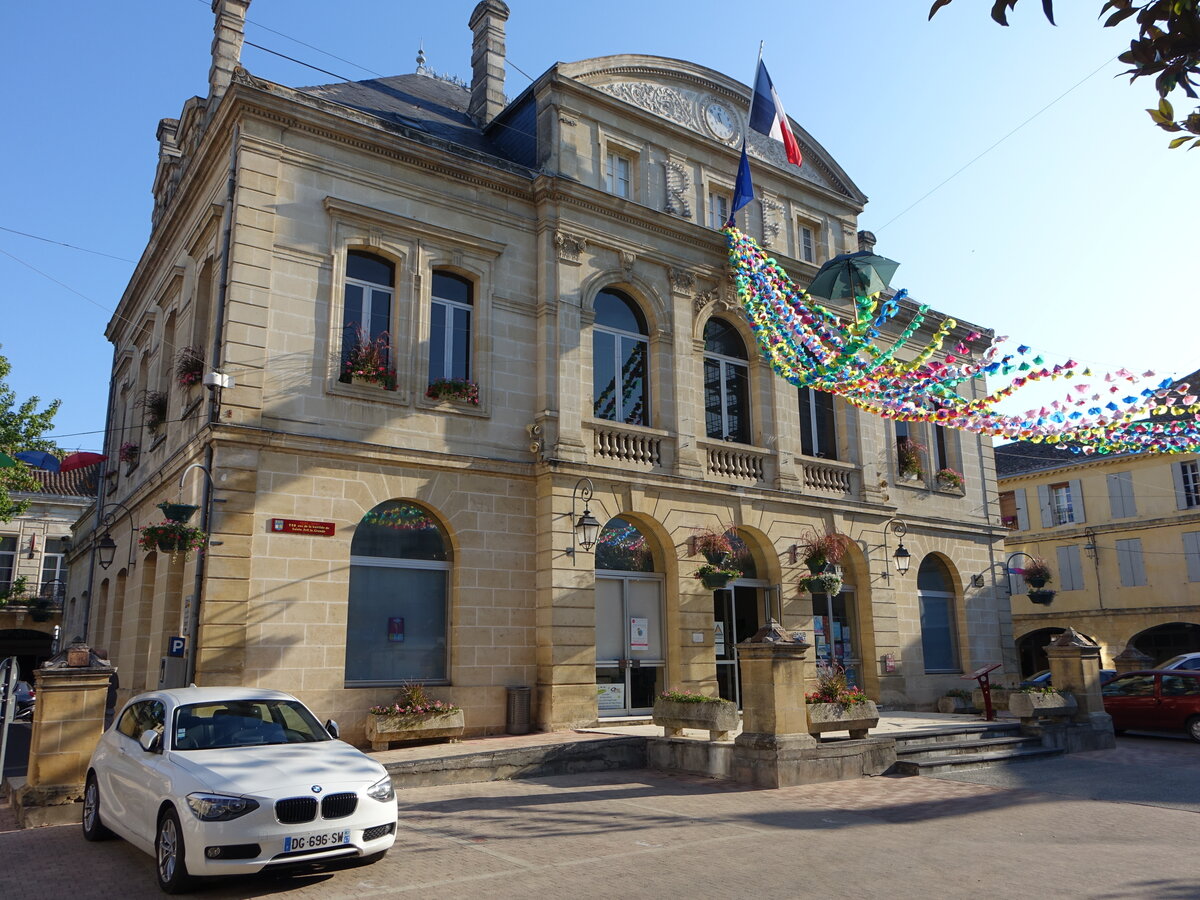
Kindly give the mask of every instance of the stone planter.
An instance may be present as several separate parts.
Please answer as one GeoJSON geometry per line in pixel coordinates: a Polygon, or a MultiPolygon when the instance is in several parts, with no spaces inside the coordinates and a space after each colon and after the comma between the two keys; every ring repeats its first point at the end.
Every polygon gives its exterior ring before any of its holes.
{"type": "Polygon", "coordinates": [[[960,697],[944,696],[938,699],[937,706],[939,713],[948,714],[960,714],[973,713],[975,709],[971,702],[968,698],[960,697]]]}
{"type": "MultiPolygon", "coordinates": [[[[992,687],[990,692],[991,696],[993,709],[997,711],[1009,710],[1009,697],[1013,692],[1008,689],[1002,688],[992,687]]],[[[972,691],[972,702],[975,708],[981,710],[985,709],[982,690],[977,688],[972,691]]]]}
{"type": "Polygon", "coordinates": [[[869,729],[877,726],[879,721],[878,709],[874,701],[866,701],[862,703],[846,706],[834,703],[807,703],[807,712],[809,724],[808,732],[813,736],[826,732],[848,730],[852,739],[866,738],[869,729]]]}
{"type": "Polygon", "coordinates": [[[366,735],[373,751],[387,750],[391,742],[439,739],[455,740],[462,735],[465,725],[464,713],[461,709],[449,713],[417,719],[406,717],[368,715],[366,725],[366,735]]]}
{"type": "Polygon", "coordinates": [[[1073,716],[1077,710],[1077,702],[1071,693],[1016,692],[1010,693],[1008,710],[1020,718],[1029,718],[1059,716],[1073,716]]]}
{"type": "Polygon", "coordinates": [[[736,704],[728,700],[693,702],[684,702],[659,698],[654,703],[652,720],[655,725],[663,727],[666,737],[679,737],[684,728],[707,730],[712,741],[730,741],[730,733],[738,728],[739,718],[736,704]]]}

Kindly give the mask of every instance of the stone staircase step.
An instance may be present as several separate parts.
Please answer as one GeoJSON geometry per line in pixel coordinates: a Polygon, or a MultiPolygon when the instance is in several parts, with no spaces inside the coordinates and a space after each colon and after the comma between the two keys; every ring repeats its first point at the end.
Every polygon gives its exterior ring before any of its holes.
{"type": "Polygon", "coordinates": [[[985,753],[1007,749],[1035,748],[1042,746],[1038,739],[1016,735],[992,738],[982,738],[953,742],[944,742],[914,746],[897,744],[897,757],[905,760],[938,758],[944,756],[960,756],[985,753]]]}
{"type": "Polygon", "coordinates": [[[1019,749],[973,754],[941,756],[929,759],[898,760],[887,774],[913,776],[942,774],[1048,758],[1062,755],[1062,750],[1040,747],[1035,749],[1019,749]]]}
{"type": "Polygon", "coordinates": [[[944,729],[892,733],[888,735],[896,740],[898,750],[903,747],[934,746],[938,744],[1016,736],[1020,734],[1019,724],[985,724],[970,726],[961,726],[944,729]]]}

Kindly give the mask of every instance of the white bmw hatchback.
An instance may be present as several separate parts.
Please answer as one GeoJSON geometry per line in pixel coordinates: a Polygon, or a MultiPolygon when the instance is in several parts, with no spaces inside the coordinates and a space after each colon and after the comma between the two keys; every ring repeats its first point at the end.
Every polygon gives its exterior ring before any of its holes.
{"type": "Polygon", "coordinates": [[[336,724],[322,725],[300,701],[282,692],[240,688],[193,687],[144,693],[131,699],[101,738],[90,760],[83,807],[83,835],[92,842],[114,833],[155,857],[159,887],[171,894],[187,889],[195,876],[253,873],[270,866],[356,857],[381,859],[396,838],[397,805],[391,780],[383,766],[337,738],[336,724]]]}

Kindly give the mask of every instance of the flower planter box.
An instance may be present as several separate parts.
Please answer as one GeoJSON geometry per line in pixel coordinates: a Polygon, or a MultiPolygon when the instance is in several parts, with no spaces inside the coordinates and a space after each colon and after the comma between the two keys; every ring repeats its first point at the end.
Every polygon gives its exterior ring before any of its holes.
{"type": "Polygon", "coordinates": [[[973,713],[975,708],[969,699],[961,697],[944,697],[939,698],[937,705],[939,713],[948,714],[958,714],[973,713]]]}
{"type": "MultiPolygon", "coordinates": [[[[1010,695],[1015,693],[1007,689],[994,687],[990,690],[993,710],[1000,711],[1009,709],[1009,701],[1010,695]]],[[[972,702],[976,709],[983,710],[985,709],[982,690],[977,688],[972,691],[972,702]]]]}
{"type": "Polygon", "coordinates": [[[879,721],[878,709],[874,701],[867,701],[847,706],[836,703],[807,703],[807,709],[809,725],[808,730],[811,735],[818,735],[825,732],[848,730],[852,739],[867,738],[868,730],[877,726],[879,721]]]}
{"type": "Polygon", "coordinates": [[[465,725],[465,719],[463,710],[456,710],[452,712],[423,718],[368,715],[366,726],[366,735],[373,751],[387,750],[391,742],[439,739],[455,740],[462,735],[465,725]]]}
{"type": "Polygon", "coordinates": [[[1071,693],[1022,692],[1011,692],[1009,699],[1008,710],[1020,718],[1031,718],[1057,716],[1073,716],[1077,710],[1077,702],[1071,693]]]}
{"type": "Polygon", "coordinates": [[[663,727],[666,737],[679,736],[684,728],[707,730],[712,741],[730,740],[730,733],[738,728],[739,716],[736,704],[728,700],[701,702],[684,702],[659,698],[654,703],[652,720],[655,725],[663,727]]]}

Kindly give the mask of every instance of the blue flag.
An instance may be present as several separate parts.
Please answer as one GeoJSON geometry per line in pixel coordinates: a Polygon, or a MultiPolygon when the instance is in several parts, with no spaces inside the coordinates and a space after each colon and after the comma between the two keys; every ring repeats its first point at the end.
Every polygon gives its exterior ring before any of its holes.
{"type": "Polygon", "coordinates": [[[734,191],[730,215],[726,225],[734,224],[736,213],[754,198],[754,190],[752,182],[745,141],[743,142],[740,161],[734,191]]]}

